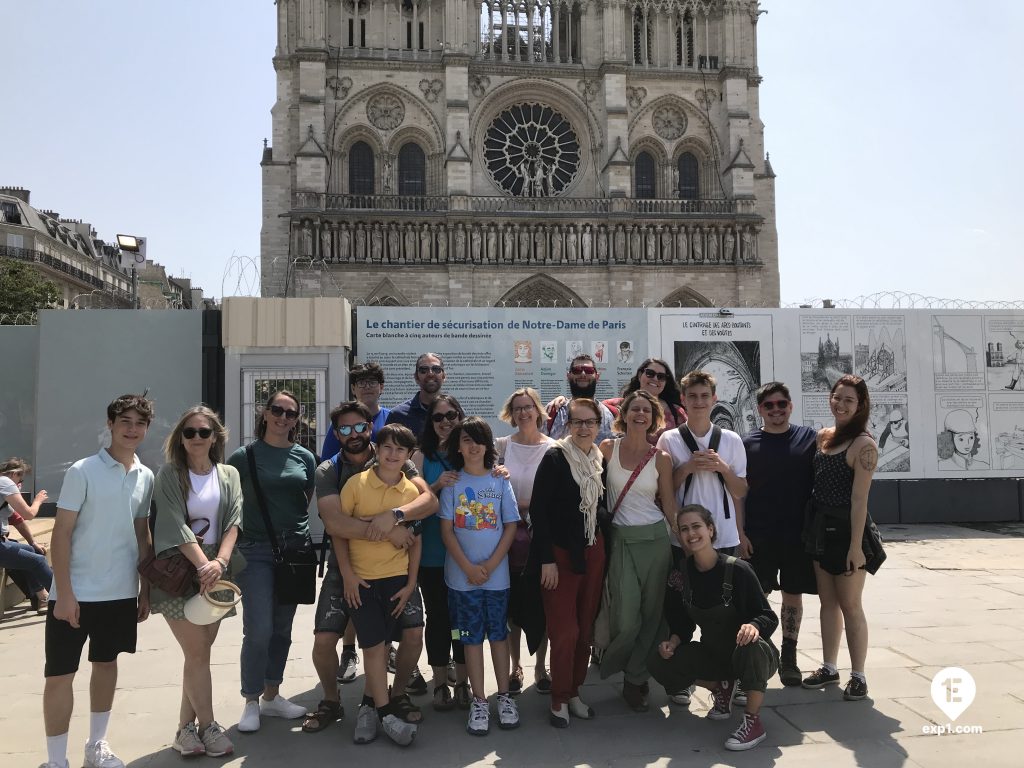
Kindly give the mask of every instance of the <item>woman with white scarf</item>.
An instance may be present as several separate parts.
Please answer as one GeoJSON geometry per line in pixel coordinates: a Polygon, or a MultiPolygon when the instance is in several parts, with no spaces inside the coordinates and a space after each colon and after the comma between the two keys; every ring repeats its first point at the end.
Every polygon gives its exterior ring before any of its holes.
{"type": "Polygon", "coordinates": [[[602,534],[598,526],[598,505],[604,493],[602,478],[603,457],[594,443],[601,423],[601,415],[597,403],[590,399],[576,398],[569,402],[569,435],[547,451],[537,470],[530,509],[533,528],[531,558],[539,559],[543,606],[550,643],[550,669],[552,681],[550,724],[559,728],[569,727],[569,715],[583,719],[594,718],[594,711],[579,698],[579,690],[584,681],[589,663],[593,624],[599,607],[606,555],[602,534]]]}

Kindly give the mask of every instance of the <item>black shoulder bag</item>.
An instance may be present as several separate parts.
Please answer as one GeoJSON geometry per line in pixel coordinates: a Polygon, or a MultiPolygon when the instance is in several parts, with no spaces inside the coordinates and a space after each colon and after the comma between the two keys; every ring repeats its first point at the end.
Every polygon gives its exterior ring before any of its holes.
{"type": "Polygon", "coordinates": [[[316,600],[316,571],[318,563],[318,557],[311,538],[308,532],[303,539],[279,540],[271,521],[266,502],[260,483],[252,443],[245,447],[252,482],[263,519],[273,552],[275,567],[274,578],[275,594],[278,603],[284,605],[313,604],[316,600]]]}
{"type": "MultiPolygon", "coordinates": [[[[683,424],[679,426],[678,430],[691,455],[701,450],[687,425],[683,424]]],[[[721,473],[716,472],[723,490],[723,507],[725,519],[730,519],[731,516],[727,490],[724,478],[721,473]]],[[[713,425],[708,449],[717,451],[721,441],[722,431],[717,425],[713,425]]],[[[684,487],[683,499],[684,505],[686,495],[690,488],[693,478],[693,474],[689,474],[686,479],[684,487]]]]}

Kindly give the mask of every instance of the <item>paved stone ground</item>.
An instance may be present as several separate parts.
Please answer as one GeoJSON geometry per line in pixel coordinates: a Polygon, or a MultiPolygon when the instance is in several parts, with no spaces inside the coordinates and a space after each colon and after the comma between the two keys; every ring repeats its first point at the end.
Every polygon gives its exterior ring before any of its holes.
{"type": "MultiPolygon", "coordinates": [[[[868,672],[871,700],[845,703],[836,687],[823,691],[784,689],[774,680],[762,711],[769,738],[751,753],[729,753],[721,745],[740,720],[716,723],[704,720],[708,695],[699,693],[689,709],[668,706],[664,693],[654,685],[651,712],[635,715],[623,704],[618,678],[601,681],[593,670],[582,695],[599,713],[593,722],[574,721],[568,731],[553,730],[546,722],[547,699],[528,687],[519,697],[522,728],[478,738],[466,735],[464,712],[434,713],[423,698],[425,721],[413,746],[403,750],[382,737],[371,745],[355,746],[351,739],[361,686],[359,681],[342,689],[347,716],[341,725],[313,735],[300,733],[297,722],[266,718],[260,733],[241,735],[233,728],[241,709],[237,689],[241,621],[226,621],[213,655],[216,714],[236,744],[236,754],[222,764],[255,768],[285,764],[391,766],[443,767],[496,765],[511,766],[736,766],[946,766],[970,763],[987,768],[1024,765],[1020,750],[1024,732],[1024,524],[992,532],[953,526],[882,527],[890,558],[877,576],[869,578],[865,599],[871,632],[868,672]],[[925,736],[923,726],[948,722],[930,698],[930,680],[945,666],[965,667],[977,681],[977,697],[955,725],[981,725],[984,734],[925,736]]],[[[112,746],[132,768],[178,766],[182,759],[170,749],[180,693],[180,652],[159,616],[141,626],[138,654],[121,657],[121,679],[110,732],[112,746]]],[[[43,618],[14,609],[0,627],[0,648],[5,659],[3,737],[0,747],[0,766],[39,766],[45,755],[41,715],[43,618]]],[[[299,609],[284,694],[312,708],[320,697],[310,655],[312,606],[299,609]]],[[[815,597],[806,602],[799,662],[806,671],[817,667],[820,651],[815,597]]],[[[77,705],[71,728],[72,766],[80,765],[80,747],[87,734],[87,675],[80,675],[75,686],[77,705]]],[[[212,764],[213,758],[199,758],[198,765],[212,764]]],[[[843,649],[839,663],[849,664],[843,649]]]]}

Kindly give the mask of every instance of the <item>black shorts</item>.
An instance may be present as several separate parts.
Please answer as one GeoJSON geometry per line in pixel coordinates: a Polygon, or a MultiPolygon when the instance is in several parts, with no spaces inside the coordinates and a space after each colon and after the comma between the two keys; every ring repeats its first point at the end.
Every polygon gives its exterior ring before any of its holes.
{"type": "Polygon", "coordinates": [[[850,546],[850,533],[849,526],[837,526],[836,528],[826,527],[824,531],[824,550],[821,555],[813,558],[823,570],[832,575],[837,576],[848,574],[848,557],[850,546]]]}
{"type": "Polygon", "coordinates": [[[813,561],[801,542],[784,542],[752,536],[750,540],[753,548],[753,553],[749,561],[760,582],[762,590],[766,594],[778,589],[789,594],[817,594],[816,580],[813,565],[813,561]]]}
{"type": "Polygon", "coordinates": [[[314,628],[314,633],[331,633],[343,635],[349,623],[350,611],[344,597],[344,586],[340,571],[332,554],[328,560],[328,564],[322,581],[315,613],[314,628]]]}
{"type": "Polygon", "coordinates": [[[400,641],[403,630],[424,626],[424,615],[421,598],[418,587],[414,590],[401,615],[397,618],[390,615],[395,606],[391,597],[404,587],[408,580],[406,576],[396,576],[373,580],[366,580],[370,587],[359,587],[360,607],[350,610],[360,647],[365,649],[387,641],[400,641]]]}
{"type": "Polygon", "coordinates": [[[119,600],[80,603],[79,628],[72,627],[70,623],[54,618],[55,601],[49,603],[45,627],[45,676],[50,677],[73,674],[79,669],[82,650],[88,638],[89,644],[88,661],[93,662],[113,662],[120,653],[135,653],[137,638],[138,614],[138,602],[136,598],[119,600]]]}

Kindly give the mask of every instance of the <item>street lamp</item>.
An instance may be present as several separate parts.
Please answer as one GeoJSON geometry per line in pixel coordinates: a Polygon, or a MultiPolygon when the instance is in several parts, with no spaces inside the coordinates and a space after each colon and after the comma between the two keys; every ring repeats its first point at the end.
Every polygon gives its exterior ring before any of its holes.
{"type": "MultiPolygon", "coordinates": [[[[121,251],[135,254],[131,262],[132,286],[132,295],[134,308],[139,309],[137,265],[145,263],[146,259],[146,238],[137,236],[117,234],[116,236],[118,245],[121,251]]],[[[124,266],[123,260],[121,265],[124,266]]]]}

